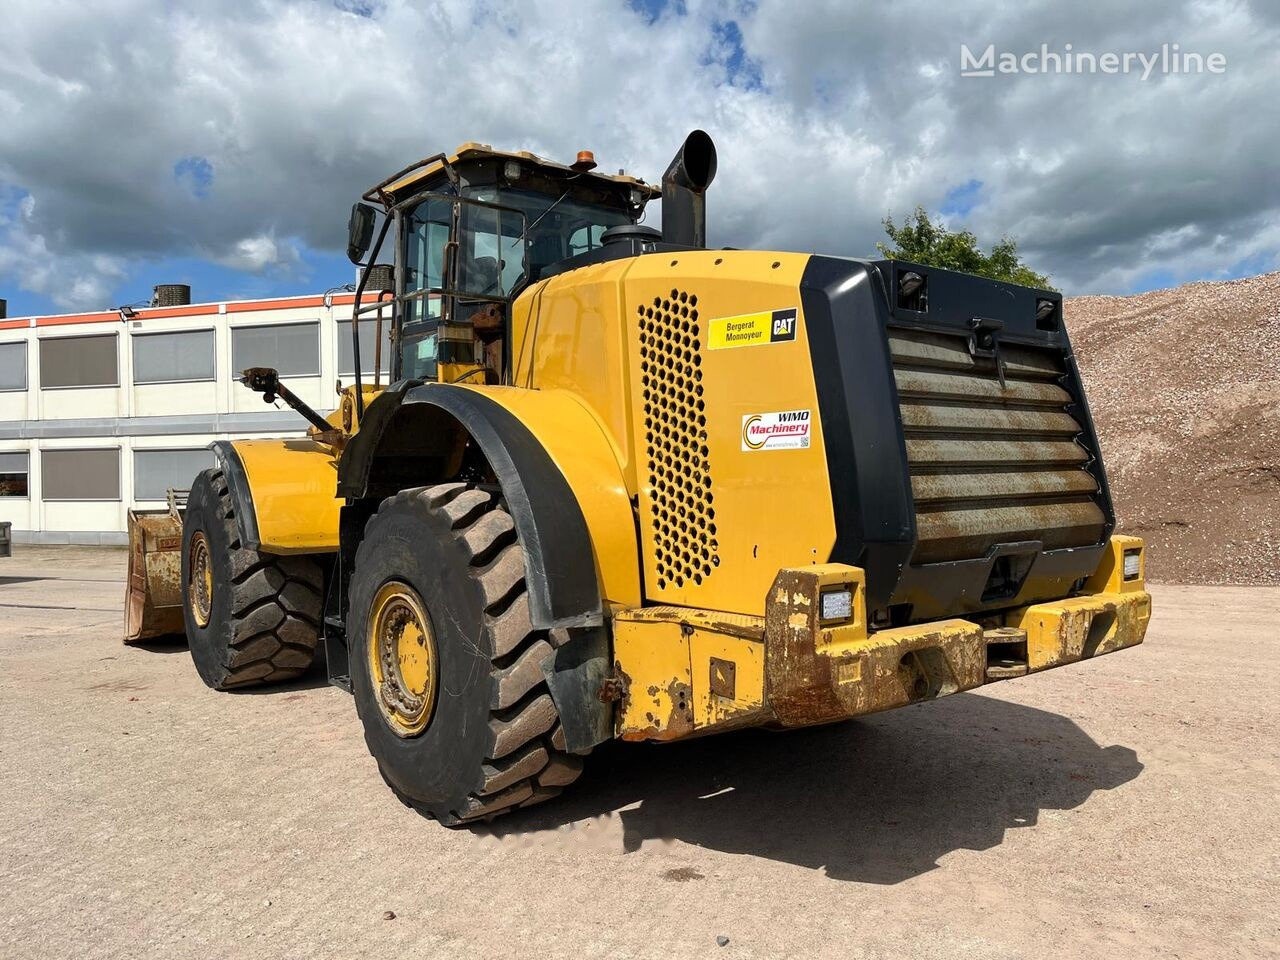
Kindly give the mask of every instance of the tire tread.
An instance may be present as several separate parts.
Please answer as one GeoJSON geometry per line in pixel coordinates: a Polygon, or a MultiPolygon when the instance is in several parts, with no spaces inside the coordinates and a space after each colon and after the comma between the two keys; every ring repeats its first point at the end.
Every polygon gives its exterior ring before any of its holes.
{"type": "Polygon", "coordinates": [[[220,678],[216,676],[210,686],[222,690],[283,682],[302,676],[313,662],[322,620],[324,570],[313,556],[281,556],[251,550],[240,545],[234,505],[221,469],[209,470],[209,479],[218,499],[217,517],[232,551],[229,583],[214,586],[229,590],[232,640],[224,652],[220,678]]]}
{"type": "MultiPolygon", "coordinates": [[[[366,527],[366,533],[388,511],[413,500],[439,518],[435,526],[456,543],[469,576],[478,582],[490,663],[487,684],[480,685],[489,701],[489,748],[476,774],[475,785],[459,808],[445,810],[439,802],[411,796],[392,785],[402,802],[448,826],[461,826],[550,798],[577,777],[582,768],[582,758],[566,753],[558,714],[540,665],[568,636],[567,632],[535,630],[531,622],[525,574],[524,550],[509,514],[493,493],[468,484],[450,483],[404,490],[384,500],[366,527]]],[[[366,542],[357,551],[355,567],[358,572],[366,542]]]]}

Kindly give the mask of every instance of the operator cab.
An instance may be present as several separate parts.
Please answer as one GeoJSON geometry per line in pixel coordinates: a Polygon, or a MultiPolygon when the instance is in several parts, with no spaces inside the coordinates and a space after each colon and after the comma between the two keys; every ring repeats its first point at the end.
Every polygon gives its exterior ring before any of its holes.
{"type": "MultiPolygon", "coordinates": [[[[553,266],[600,248],[605,230],[639,222],[647,202],[661,191],[637,178],[594,173],[594,159],[586,151],[569,167],[524,152],[506,153],[470,142],[448,157],[438,155],[421,161],[368,191],[364,201],[380,204],[386,220],[366,264],[375,264],[389,227],[395,227],[395,288],[379,298],[392,306],[393,379],[494,382],[506,367],[504,341],[510,301],[553,266]]],[[[356,264],[364,260],[371,242],[376,210],[364,202],[353,207],[348,254],[356,264]]],[[[363,277],[356,306],[364,322],[378,302],[362,305],[363,277]]]]}

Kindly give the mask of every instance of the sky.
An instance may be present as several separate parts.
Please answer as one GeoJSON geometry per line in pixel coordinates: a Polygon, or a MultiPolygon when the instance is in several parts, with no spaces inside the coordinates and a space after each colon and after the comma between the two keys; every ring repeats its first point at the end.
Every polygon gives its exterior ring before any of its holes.
{"type": "Polygon", "coordinates": [[[157,282],[190,282],[197,302],[316,292],[354,279],[344,253],[348,207],[366,187],[416,159],[473,140],[568,161],[591,148],[602,166],[656,180],[688,130],[703,127],[718,143],[720,172],[708,195],[709,244],[874,257],[886,214],[902,220],[918,203],[955,228],[972,228],[984,246],[1012,235],[1027,263],[1069,294],[1135,292],[1195,280],[1237,277],[1280,269],[1280,125],[1275,122],[1280,76],[1280,4],[1271,0],[954,2],[822,0],[519,0],[205,0],[7,0],[0,37],[0,290],[11,316],[101,308],[146,300],[157,282]],[[962,44],[974,57],[1052,53],[1157,55],[1163,44],[1224,61],[1219,72],[1046,72],[1031,65],[985,77],[963,77],[962,44]]]}

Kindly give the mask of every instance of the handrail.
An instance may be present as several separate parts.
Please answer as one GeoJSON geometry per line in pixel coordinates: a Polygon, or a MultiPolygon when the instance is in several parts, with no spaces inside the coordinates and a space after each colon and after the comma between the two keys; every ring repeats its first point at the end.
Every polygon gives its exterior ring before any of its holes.
{"type": "Polygon", "coordinates": [[[359,333],[359,310],[361,301],[371,268],[377,262],[377,258],[387,234],[392,218],[384,214],[383,224],[365,267],[362,271],[354,296],[352,317],[353,363],[355,370],[356,395],[355,400],[358,418],[363,418],[365,409],[361,371],[359,333]]]}
{"type": "Polygon", "coordinates": [[[363,194],[362,198],[367,202],[381,202],[386,207],[384,188],[405,177],[410,173],[436,162],[442,162],[451,182],[454,180],[453,172],[444,153],[436,154],[419,160],[378,183],[363,194]]]}

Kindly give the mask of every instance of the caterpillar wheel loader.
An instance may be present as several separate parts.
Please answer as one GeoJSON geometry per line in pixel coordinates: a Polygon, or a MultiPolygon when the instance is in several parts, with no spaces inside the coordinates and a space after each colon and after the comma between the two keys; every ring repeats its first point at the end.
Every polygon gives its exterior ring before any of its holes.
{"type": "Polygon", "coordinates": [[[359,369],[359,323],[390,324],[392,382],[359,375],[327,418],[301,404],[270,369],[245,371],[246,386],[288,402],[312,423],[307,439],[216,442],[217,467],[194,478],[180,528],[170,519],[169,542],[181,559],[177,600],[196,667],[206,684],[221,690],[296,677],[323,642],[330,682],[351,692],[370,752],[400,799],[447,825],[466,823],[550,798],[578,777],[584,756],[605,739],[669,741],[750,726],[799,727],[870,714],[1058,667],[1141,643],[1150,617],[1142,540],[1118,534],[1097,440],[1062,318],[1060,295],[911,263],[706,247],[705,193],[717,169],[711,138],[695,130],[657,185],[598,172],[586,151],[570,166],[474,144],[420,161],[373,187],[351,211],[349,257],[363,266],[352,334],[359,369]],[[641,223],[648,203],[661,196],[662,231],[641,223]]]}

